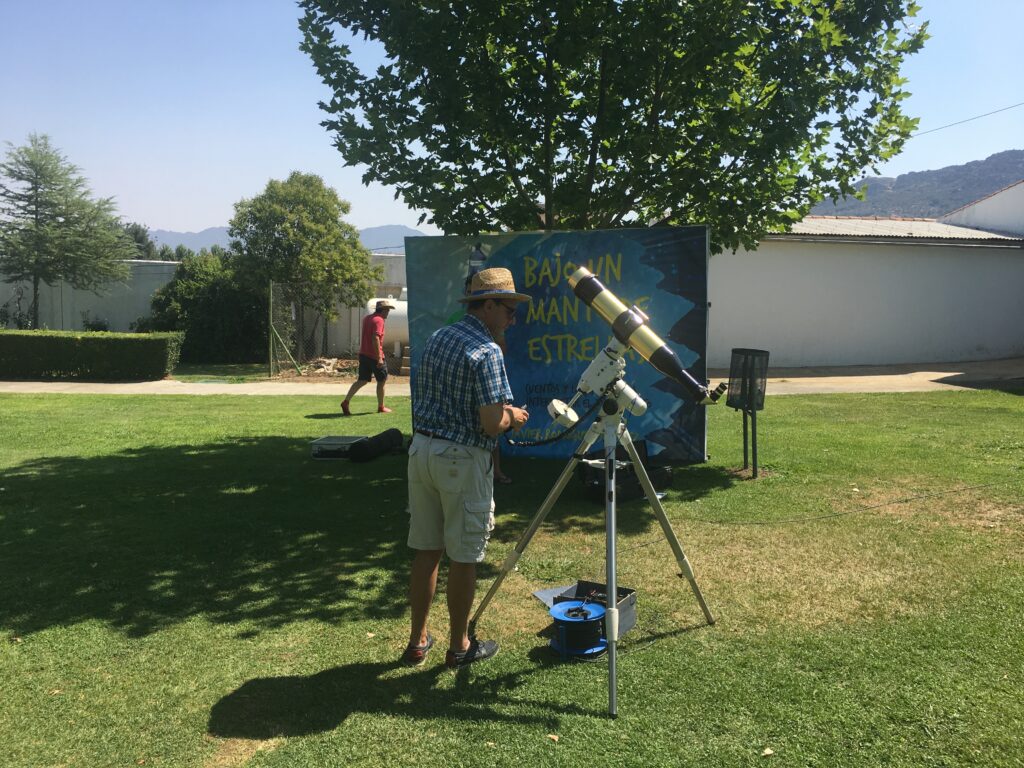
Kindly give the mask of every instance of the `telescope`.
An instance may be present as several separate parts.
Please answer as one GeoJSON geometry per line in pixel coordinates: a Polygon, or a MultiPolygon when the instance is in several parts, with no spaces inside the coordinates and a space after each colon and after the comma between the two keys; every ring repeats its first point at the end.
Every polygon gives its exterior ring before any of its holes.
{"type": "Polygon", "coordinates": [[[680,384],[692,400],[703,405],[715,404],[728,386],[723,383],[713,390],[698,382],[683,366],[675,353],[648,324],[649,318],[635,305],[629,308],[585,267],[580,267],[569,277],[568,281],[576,296],[597,312],[611,327],[615,338],[622,344],[635,350],[657,370],[665,376],[680,384]]]}
{"type": "MultiPolygon", "coordinates": [[[[605,596],[603,610],[604,631],[600,639],[608,655],[609,685],[609,715],[617,717],[617,647],[621,634],[633,625],[635,619],[623,626],[619,606],[623,604],[616,576],[616,496],[617,448],[621,443],[674,554],[682,577],[687,580],[710,626],[715,620],[702,595],[687,557],[672,527],[624,421],[627,415],[642,416],[647,410],[647,404],[638,393],[623,380],[627,347],[633,349],[665,376],[680,384],[690,398],[702,405],[714,404],[727,389],[724,383],[710,391],[687,372],[674,352],[648,325],[649,318],[636,306],[628,308],[587,269],[580,267],[567,280],[575,294],[610,324],[614,335],[605,348],[595,356],[580,378],[576,392],[569,404],[554,399],[548,406],[549,415],[567,430],[543,442],[560,439],[581,421],[571,406],[584,394],[595,393],[598,401],[588,414],[600,407],[600,411],[533,519],[513,550],[501,565],[499,575],[480,603],[469,624],[471,631],[506,577],[512,570],[589,450],[599,438],[604,442],[606,545],[606,563],[607,585],[601,585],[605,596]]],[[[588,648],[588,652],[600,647],[599,643],[588,648]]]]}

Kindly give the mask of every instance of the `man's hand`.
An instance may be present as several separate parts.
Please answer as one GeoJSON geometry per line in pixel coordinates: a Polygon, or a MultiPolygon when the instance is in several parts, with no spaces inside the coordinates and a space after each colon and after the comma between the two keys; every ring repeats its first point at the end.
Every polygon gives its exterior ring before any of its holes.
{"type": "Polygon", "coordinates": [[[510,430],[517,431],[528,421],[529,415],[525,408],[519,408],[509,405],[499,403],[479,407],[481,425],[484,432],[492,438],[510,430]]]}
{"type": "Polygon", "coordinates": [[[511,422],[509,427],[512,431],[517,432],[522,429],[529,417],[529,413],[526,409],[513,406],[506,406],[505,408],[508,413],[511,422]]]}

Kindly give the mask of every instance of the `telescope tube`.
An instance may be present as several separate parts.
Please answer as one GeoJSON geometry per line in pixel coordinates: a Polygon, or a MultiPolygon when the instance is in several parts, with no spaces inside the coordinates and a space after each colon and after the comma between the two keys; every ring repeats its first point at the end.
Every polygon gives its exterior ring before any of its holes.
{"type": "Polygon", "coordinates": [[[575,294],[609,323],[616,338],[622,343],[632,348],[664,375],[680,384],[691,398],[699,403],[710,397],[707,387],[702,385],[687,372],[676,354],[646,323],[646,318],[635,308],[628,308],[585,267],[580,267],[569,277],[568,281],[575,294]]]}

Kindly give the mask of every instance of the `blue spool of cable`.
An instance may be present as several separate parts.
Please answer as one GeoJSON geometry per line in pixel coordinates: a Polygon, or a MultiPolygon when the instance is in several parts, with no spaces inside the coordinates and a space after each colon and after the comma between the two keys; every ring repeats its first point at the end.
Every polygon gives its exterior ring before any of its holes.
{"type": "Polygon", "coordinates": [[[565,660],[572,658],[589,659],[600,655],[606,651],[608,646],[607,641],[604,637],[604,619],[606,611],[604,606],[581,600],[569,600],[554,604],[550,610],[555,626],[555,636],[549,644],[565,660]]]}

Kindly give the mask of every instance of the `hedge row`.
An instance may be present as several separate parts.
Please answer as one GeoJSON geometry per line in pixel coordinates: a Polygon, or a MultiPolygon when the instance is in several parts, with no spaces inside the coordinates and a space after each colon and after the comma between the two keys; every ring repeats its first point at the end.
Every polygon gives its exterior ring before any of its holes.
{"type": "Polygon", "coordinates": [[[140,334],[95,332],[37,331],[0,331],[0,379],[79,379],[99,381],[134,381],[163,379],[173,371],[178,361],[184,334],[176,332],[140,334]]]}

